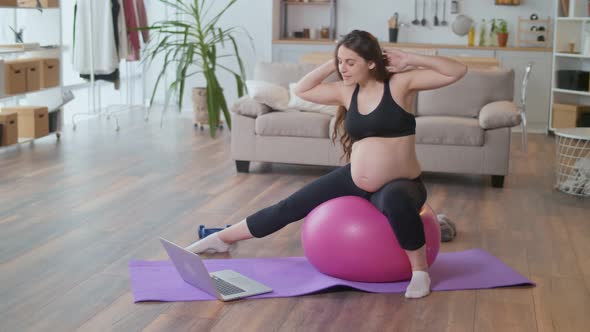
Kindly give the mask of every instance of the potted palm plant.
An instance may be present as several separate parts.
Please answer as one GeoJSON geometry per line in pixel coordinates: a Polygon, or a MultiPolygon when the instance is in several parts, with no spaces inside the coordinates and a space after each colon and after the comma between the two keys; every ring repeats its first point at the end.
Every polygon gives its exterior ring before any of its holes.
{"type": "Polygon", "coordinates": [[[504,19],[498,19],[498,27],[497,36],[498,46],[502,47],[506,47],[508,38],[507,21],[504,19]]]}
{"type": "MultiPolygon", "coordinates": [[[[231,73],[235,78],[239,98],[243,95],[245,87],[244,83],[245,77],[244,67],[239,52],[235,37],[236,27],[222,28],[218,26],[219,18],[238,0],[230,0],[217,14],[211,11],[214,0],[158,0],[163,4],[171,7],[176,10],[175,19],[159,21],[146,28],[154,33],[152,40],[148,46],[146,58],[151,66],[157,56],[163,56],[163,65],[158,74],[150,100],[152,106],[158,88],[167,71],[171,70],[175,73],[172,82],[166,90],[165,109],[167,108],[172,94],[176,94],[178,110],[182,109],[183,97],[186,81],[190,77],[196,75],[203,75],[207,87],[193,94],[193,98],[206,98],[206,102],[196,101],[206,105],[207,120],[210,130],[211,137],[215,137],[215,132],[220,124],[221,112],[231,130],[231,122],[225,97],[216,73],[218,68],[231,73]],[[235,57],[239,68],[238,72],[218,62],[219,58],[235,57]],[[218,53],[219,49],[223,49],[223,54],[218,53]]],[[[204,108],[196,105],[195,110],[204,108]]]]}

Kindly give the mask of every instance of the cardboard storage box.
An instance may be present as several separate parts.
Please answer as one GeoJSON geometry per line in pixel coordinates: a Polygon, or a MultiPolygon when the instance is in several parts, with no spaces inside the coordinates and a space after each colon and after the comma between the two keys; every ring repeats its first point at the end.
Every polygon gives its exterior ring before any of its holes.
{"type": "Polygon", "coordinates": [[[582,114],[590,112],[590,105],[564,104],[554,103],[553,105],[552,128],[573,128],[578,126],[580,118],[582,114]]]}
{"type": "MultiPolygon", "coordinates": [[[[37,0],[17,0],[17,5],[20,7],[32,7],[36,8],[37,6],[37,0]]],[[[59,0],[39,0],[39,4],[40,4],[42,8],[57,7],[59,6],[58,1],[59,0]]]]}
{"type": "Polygon", "coordinates": [[[0,0],[0,6],[17,6],[17,0],[0,0]]]}
{"type": "Polygon", "coordinates": [[[19,106],[17,107],[8,107],[2,108],[3,111],[16,112],[18,115],[18,137],[27,138],[37,138],[49,135],[49,123],[48,108],[44,106],[19,106]]]}
{"type": "Polygon", "coordinates": [[[60,76],[60,66],[59,59],[55,58],[48,58],[44,59],[40,59],[40,88],[47,88],[54,87],[59,85],[60,76]]]}
{"type": "Polygon", "coordinates": [[[37,60],[30,60],[28,61],[24,60],[27,65],[26,78],[26,83],[27,91],[38,91],[41,87],[41,82],[40,69],[41,63],[37,60]]]}
{"type": "MultiPolygon", "coordinates": [[[[12,92],[9,94],[14,94],[35,91],[39,90],[41,87],[41,80],[40,71],[41,63],[38,58],[27,58],[23,59],[6,61],[5,71],[10,69],[10,73],[4,75],[7,79],[11,75],[17,79],[15,84],[18,89],[10,90],[13,91],[21,91],[19,92],[12,92]],[[24,77],[24,91],[22,91],[22,77],[24,77]]],[[[7,83],[7,88],[8,86],[8,80],[7,83]]]]}
{"type": "Polygon", "coordinates": [[[0,136],[0,146],[5,146],[15,144],[18,142],[18,116],[16,112],[4,111],[0,111],[0,125],[2,125],[2,136],[0,136]]]}
{"type": "Polygon", "coordinates": [[[3,68],[4,66],[4,91],[6,95],[10,95],[24,93],[27,91],[27,84],[26,80],[27,74],[27,63],[17,63],[5,62],[3,68]]]}

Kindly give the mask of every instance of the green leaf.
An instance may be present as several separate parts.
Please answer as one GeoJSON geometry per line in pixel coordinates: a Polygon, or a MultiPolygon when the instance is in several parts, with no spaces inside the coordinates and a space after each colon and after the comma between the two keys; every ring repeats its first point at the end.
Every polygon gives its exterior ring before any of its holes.
{"type": "Polygon", "coordinates": [[[192,62],[193,54],[193,49],[191,46],[189,49],[188,55],[187,53],[184,63],[184,68],[183,66],[181,74],[182,75],[178,76],[183,78],[180,82],[180,87],[178,103],[179,112],[183,111],[182,110],[183,95],[184,93],[186,77],[186,73],[188,68],[192,62]]]}
{"type": "MultiPolygon", "coordinates": [[[[209,124],[211,137],[214,137],[217,124],[215,121],[215,114],[217,111],[217,98],[215,98],[213,84],[208,84],[207,89],[207,102],[208,110],[209,124]]],[[[208,83],[212,82],[211,75],[208,71],[205,73],[208,83]]]]}
{"type": "Polygon", "coordinates": [[[216,47],[214,43],[212,46],[211,44],[210,62],[211,60],[211,68],[214,69],[216,65],[217,55],[216,47]]]}
{"type": "Polygon", "coordinates": [[[223,30],[220,28],[218,28],[218,32],[219,40],[221,43],[223,49],[225,46],[225,42],[224,44],[225,39],[224,35],[225,35],[223,30]]]}
{"type": "Polygon", "coordinates": [[[170,55],[171,52],[167,52],[164,58],[164,65],[158,76],[152,92],[152,95],[150,99],[150,108],[153,104],[154,98],[161,79],[165,74],[168,64],[168,59],[170,55]]]}
{"type": "Polygon", "coordinates": [[[239,55],[237,44],[233,36],[229,36],[233,46],[239,66],[242,77],[246,77],[244,68],[243,63],[240,56],[239,55]]]}
{"type": "Polygon", "coordinates": [[[242,80],[240,76],[236,74],[234,74],[234,75],[236,82],[238,94],[238,97],[241,98],[244,94],[244,85],[242,80]]]}

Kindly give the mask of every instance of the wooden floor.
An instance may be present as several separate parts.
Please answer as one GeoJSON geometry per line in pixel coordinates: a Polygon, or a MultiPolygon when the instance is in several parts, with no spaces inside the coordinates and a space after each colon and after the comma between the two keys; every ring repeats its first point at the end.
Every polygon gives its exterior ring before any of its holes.
{"type": "MultiPolygon", "coordinates": [[[[291,193],[326,172],[330,168],[283,165],[253,164],[251,174],[237,174],[230,158],[228,130],[214,139],[193,128],[189,119],[169,114],[161,129],[155,118],[146,124],[139,113],[122,113],[120,133],[113,132],[114,124],[102,118],[79,124],[77,130],[66,129],[59,143],[53,135],[27,145],[0,149],[0,331],[189,331],[587,331],[590,324],[590,202],[552,190],[553,137],[531,134],[528,155],[520,151],[520,136],[514,134],[511,170],[503,189],[492,189],[489,177],[449,175],[427,173],[424,177],[429,194],[428,203],[439,213],[444,213],[457,222],[459,234],[453,242],[442,244],[441,250],[447,252],[482,247],[537,283],[537,287],[522,287],[487,290],[436,292],[422,300],[406,300],[402,294],[375,294],[347,291],[291,298],[240,301],[226,304],[215,301],[178,303],[132,303],[127,265],[130,259],[158,260],[167,258],[157,239],[162,236],[185,245],[195,239],[198,223],[217,226],[235,222],[291,193]]],[[[266,238],[242,242],[232,254],[216,254],[210,257],[257,257],[303,255],[299,239],[300,224],[294,224],[266,238]]]]}

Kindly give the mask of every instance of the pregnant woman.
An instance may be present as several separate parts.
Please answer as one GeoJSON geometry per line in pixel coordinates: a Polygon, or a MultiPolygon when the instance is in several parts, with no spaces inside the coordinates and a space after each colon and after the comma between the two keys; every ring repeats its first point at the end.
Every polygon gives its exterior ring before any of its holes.
{"type": "Polygon", "coordinates": [[[462,78],[467,70],[465,65],[448,58],[407,53],[394,49],[382,50],[377,39],[368,32],[355,30],[345,36],[336,47],[334,60],[330,60],[304,76],[297,84],[296,93],[299,97],[314,103],[340,106],[336,118],[336,124],[332,139],[339,137],[349,163],[315,180],[290,196],[273,205],[259,211],[233,226],[211,235],[186,248],[198,254],[206,251],[221,252],[228,251],[232,244],[240,240],[263,237],[279,230],[288,224],[302,219],[317,206],[336,197],[353,195],[367,199],[386,216],[401,246],[407,254],[412,267],[412,277],[405,294],[407,298],[419,298],[430,294],[430,281],[426,256],[424,231],[419,212],[426,199],[427,193],[420,177],[421,169],[415,153],[415,132],[416,124],[412,108],[416,93],[422,90],[436,89],[453,83],[462,78]],[[338,82],[322,83],[334,71],[342,79],[338,82]]]}

